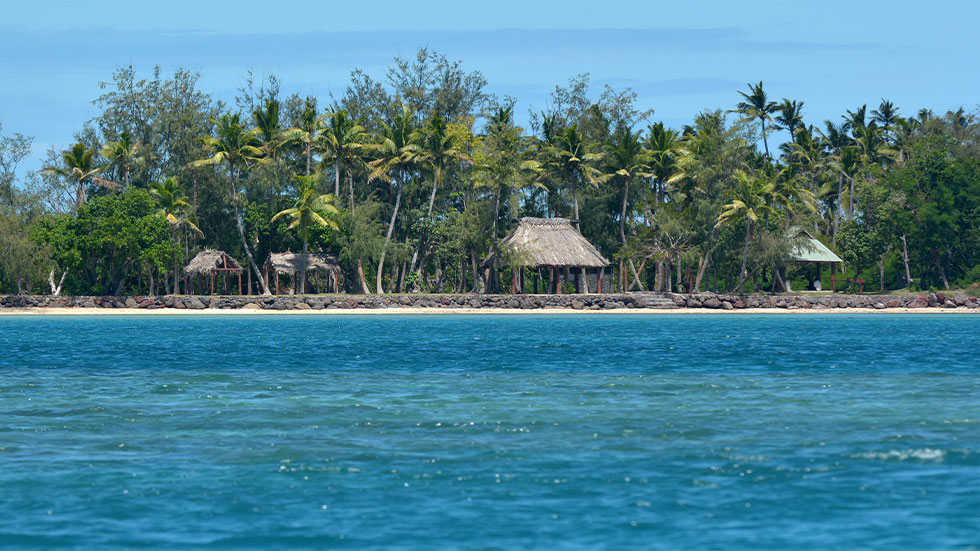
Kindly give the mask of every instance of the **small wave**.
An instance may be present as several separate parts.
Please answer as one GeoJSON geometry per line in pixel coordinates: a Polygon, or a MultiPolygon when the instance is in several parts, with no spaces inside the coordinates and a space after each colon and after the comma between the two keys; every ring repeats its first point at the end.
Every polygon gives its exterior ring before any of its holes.
{"type": "Polygon", "coordinates": [[[946,451],[940,449],[926,448],[921,449],[899,450],[892,450],[885,452],[870,452],[853,455],[853,457],[863,459],[895,460],[902,461],[910,459],[941,462],[946,455],[946,451]]]}

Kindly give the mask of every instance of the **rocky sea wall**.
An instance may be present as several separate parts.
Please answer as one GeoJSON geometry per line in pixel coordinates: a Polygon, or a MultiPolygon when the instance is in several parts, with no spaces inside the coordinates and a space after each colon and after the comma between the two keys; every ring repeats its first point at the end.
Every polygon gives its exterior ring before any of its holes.
{"type": "Polygon", "coordinates": [[[489,295],[471,294],[449,295],[383,295],[263,296],[60,296],[0,295],[0,308],[78,308],[185,309],[195,310],[216,309],[304,310],[430,308],[434,309],[481,308],[526,310],[543,309],[605,310],[654,309],[711,309],[734,310],[767,308],[790,309],[836,309],[859,308],[883,310],[897,308],[948,308],[977,309],[977,297],[959,293],[922,293],[915,295],[735,295],[710,293],[686,294],[640,292],[619,294],[561,295],[489,295]]]}

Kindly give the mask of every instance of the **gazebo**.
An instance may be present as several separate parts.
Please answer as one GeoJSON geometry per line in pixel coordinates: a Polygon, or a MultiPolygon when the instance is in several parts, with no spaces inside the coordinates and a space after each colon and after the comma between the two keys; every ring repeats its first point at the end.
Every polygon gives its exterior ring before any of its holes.
{"type": "Polygon", "coordinates": [[[223,251],[211,249],[205,249],[198,253],[185,268],[185,274],[195,276],[193,280],[195,293],[197,289],[197,280],[201,275],[210,276],[210,294],[214,294],[214,279],[215,273],[224,274],[224,290],[227,295],[230,285],[228,277],[231,274],[236,274],[238,279],[238,293],[242,294],[242,283],[241,279],[242,267],[236,260],[223,251]]]}
{"type": "Polygon", "coordinates": [[[785,259],[788,262],[817,265],[817,273],[820,274],[820,264],[829,263],[832,267],[832,289],[835,290],[837,280],[833,272],[833,267],[843,262],[837,255],[805,229],[798,227],[793,227],[787,233],[787,238],[790,242],[791,248],[785,259]]]}
{"type": "Polygon", "coordinates": [[[326,273],[334,293],[339,292],[339,278],[342,271],[334,256],[316,253],[288,253],[272,253],[266,262],[264,268],[267,281],[271,272],[275,274],[275,294],[280,294],[280,286],[279,277],[281,273],[288,274],[294,278],[296,274],[305,272],[310,273],[326,273]]]}
{"type": "MultiPolygon", "coordinates": [[[[561,295],[561,273],[570,269],[582,270],[586,274],[589,269],[596,270],[597,291],[602,294],[602,280],[604,268],[610,264],[589,241],[584,238],[577,228],[577,222],[564,218],[540,218],[526,217],[518,220],[515,229],[500,242],[498,262],[518,268],[530,267],[536,270],[544,268],[551,276],[550,291],[561,295]]],[[[518,288],[524,291],[523,270],[514,270],[510,292],[516,293],[518,288]]],[[[579,271],[574,276],[577,290],[579,288],[579,271]]],[[[584,292],[588,293],[588,276],[584,280],[584,292]]],[[[537,293],[537,274],[534,276],[534,292],[537,293]]]]}

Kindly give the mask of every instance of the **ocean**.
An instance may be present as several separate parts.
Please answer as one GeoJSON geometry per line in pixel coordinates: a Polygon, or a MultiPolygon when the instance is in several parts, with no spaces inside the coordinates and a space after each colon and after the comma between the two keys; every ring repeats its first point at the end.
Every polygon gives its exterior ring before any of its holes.
{"type": "Polygon", "coordinates": [[[973,316],[905,315],[657,315],[0,317],[0,549],[418,549],[977,549],[980,539],[980,318],[973,316]]]}

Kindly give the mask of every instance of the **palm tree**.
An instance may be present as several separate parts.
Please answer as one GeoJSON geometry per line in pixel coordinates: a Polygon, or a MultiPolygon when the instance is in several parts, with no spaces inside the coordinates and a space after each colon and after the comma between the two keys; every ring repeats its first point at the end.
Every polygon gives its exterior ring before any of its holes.
{"type": "Polygon", "coordinates": [[[573,200],[574,216],[576,220],[580,219],[577,192],[582,183],[587,182],[594,185],[598,183],[599,170],[589,164],[601,159],[603,155],[590,152],[592,146],[579,131],[577,124],[573,124],[557,132],[552,143],[545,146],[546,161],[541,168],[543,174],[552,176],[562,183],[563,187],[571,190],[573,200]]]}
{"type": "MultiPolygon", "coordinates": [[[[619,221],[619,231],[623,248],[627,246],[625,228],[628,212],[628,207],[630,191],[630,184],[633,179],[642,179],[650,176],[649,167],[649,153],[643,148],[640,131],[634,132],[626,129],[619,137],[617,142],[608,146],[605,157],[604,168],[606,173],[601,179],[605,182],[616,180],[621,181],[623,193],[619,221]]],[[[642,287],[642,283],[631,258],[628,263],[634,277],[634,282],[642,287]]]]}
{"type": "Polygon", "coordinates": [[[649,126],[649,134],[645,142],[645,147],[649,153],[650,161],[650,169],[654,180],[654,184],[658,204],[664,204],[666,200],[666,186],[676,180],[680,172],[677,162],[680,136],[676,130],[666,127],[662,121],[649,126]]]}
{"type": "Polygon", "coordinates": [[[280,116],[281,106],[278,100],[271,98],[265,101],[264,105],[256,109],[252,114],[254,119],[256,132],[255,136],[256,144],[265,159],[271,161],[276,159],[280,148],[288,142],[291,136],[282,129],[280,116]]]}
{"type": "Polygon", "coordinates": [[[256,129],[247,129],[240,113],[226,113],[210,121],[214,125],[214,135],[207,135],[201,138],[205,148],[213,156],[193,162],[190,166],[202,166],[227,164],[229,172],[232,203],[241,242],[251,267],[261,283],[264,295],[270,295],[268,283],[259,269],[254,259],[245,234],[244,224],[239,195],[239,182],[241,169],[248,163],[257,161],[264,155],[257,137],[260,131],[256,129]]]}
{"type": "Polygon", "coordinates": [[[872,111],[872,119],[884,129],[886,133],[890,131],[896,125],[897,121],[901,118],[898,113],[898,108],[889,100],[882,99],[878,108],[872,111]]]}
{"type": "Polygon", "coordinates": [[[407,104],[402,104],[400,113],[395,116],[391,125],[383,123],[382,140],[378,148],[378,158],[367,164],[371,169],[369,181],[379,179],[396,186],[396,198],[377,269],[376,287],[379,294],[383,294],[382,279],[384,261],[394,228],[401,201],[402,193],[409,176],[410,169],[420,161],[420,146],[421,136],[415,124],[415,115],[407,104]]]}
{"type": "Polygon", "coordinates": [[[733,226],[744,221],[746,226],[745,240],[737,288],[737,292],[741,294],[745,279],[748,250],[752,235],[753,223],[759,222],[760,216],[775,212],[769,205],[769,197],[773,190],[773,185],[762,178],[751,177],[743,171],[739,171],[736,175],[736,179],[734,187],[724,190],[730,202],[724,205],[716,221],[716,227],[733,226]]]}
{"type": "Polygon", "coordinates": [[[94,165],[95,150],[86,148],[80,141],[70,149],[62,153],[63,167],[46,167],[43,171],[47,173],[71,179],[76,182],[76,212],[86,200],[85,182],[103,171],[104,167],[94,165]]]}
{"type": "Polygon", "coordinates": [[[300,115],[299,126],[288,129],[283,133],[285,138],[289,141],[294,141],[302,144],[305,161],[305,176],[311,176],[313,154],[325,125],[326,114],[318,116],[316,98],[306,97],[304,108],[300,115]]]}
{"type": "Polygon", "coordinates": [[[329,121],[319,139],[323,148],[335,165],[335,195],[339,197],[341,176],[343,172],[347,173],[349,192],[349,208],[354,212],[354,199],[353,168],[361,160],[364,153],[368,148],[366,144],[367,138],[366,132],[360,121],[352,119],[347,112],[341,109],[336,109],[328,113],[329,121]]]}
{"type": "Polygon", "coordinates": [[[130,175],[133,165],[143,159],[139,154],[141,147],[139,143],[134,143],[128,131],[123,131],[118,141],[110,142],[105,145],[102,150],[102,156],[117,166],[122,170],[124,185],[127,190],[130,186],[130,175]]]}
{"type": "MultiPolygon", "coordinates": [[[[303,251],[304,259],[308,252],[309,230],[311,226],[328,227],[335,230],[339,227],[333,219],[339,212],[334,204],[335,196],[328,194],[317,194],[314,188],[317,176],[296,176],[299,191],[299,195],[293,207],[279,212],[272,218],[271,222],[275,222],[282,217],[287,216],[292,219],[288,229],[298,229],[303,245],[303,251]]],[[[301,275],[300,293],[306,293],[307,267],[304,263],[301,275]]]]}
{"type": "Polygon", "coordinates": [[[764,143],[765,153],[766,160],[770,159],[770,155],[767,140],[766,121],[772,122],[772,115],[778,108],[776,103],[768,100],[767,95],[763,89],[763,84],[761,80],[756,86],[748,82],[750,93],[739,91],[737,92],[745,99],[736,105],[735,111],[743,115],[743,120],[751,120],[758,119],[761,124],[761,132],[764,143]]]}
{"type": "Polygon", "coordinates": [[[805,102],[786,99],[784,98],[781,103],[777,106],[779,113],[775,118],[776,123],[781,127],[789,131],[792,143],[796,143],[796,129],[803,126],[802,113],[802,109],[805,102]]]}
{"type": "Polygon", "coordinates": [[[173,277],[173,294],[179,294],[179,265],[177,261],[178,237],[177,229],[182,226],[186,227],[203,237],[203,233],[191,219],[191,206],[187,201],[182,188],[178,184],[176,177],[169,177],[162,181],[151,183],[149,191],[158,207],[157,213],[167,221],[171,235],[172,243],[173,277]]]}
{"type": "MultiPolygon", "coordinates": [[[[420,132],[420,139],[418,161],[428,167],[432,174],[432,189],[428,203],[427,218],[431,218],[437,191],[444,179],[446,168],[452,163],[467,163],[472,162],[471,158],[463,151],[459,134],[455,133],[441,116],[436,114],[427,121],[425,126],[420,132]]],[[[414,270],[418,261],[420,274],[421,266],[424,262],[424,256],[419,262],[419,255],[426,237],[424,231],[419,234],[419,239],[410,264],[410,272],[414,270]]]]}

